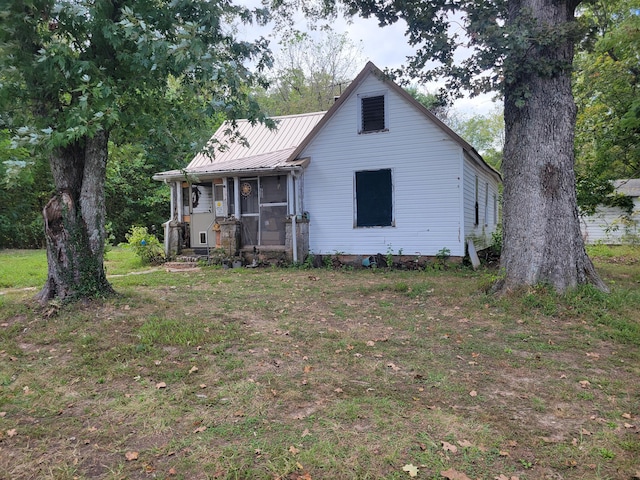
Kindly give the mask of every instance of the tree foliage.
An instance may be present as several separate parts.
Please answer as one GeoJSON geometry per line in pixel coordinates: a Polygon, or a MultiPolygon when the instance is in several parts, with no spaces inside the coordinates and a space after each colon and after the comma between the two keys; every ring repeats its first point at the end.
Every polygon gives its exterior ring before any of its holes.
{"type": "Polygon", "coordinates": [[[0,248],[40,248],[44,245],[43,225],[41,211],[53,188],[48,165],[43,157],[31,157],[25,148],[17,149],[12,148],[8,130],[0,131],[0,248]]]}
{"type": "Polygon", "coordinates": [[[451,116],[448,121],[449,126],[476,149],[490,165],[499,170],[501,165],[505,138],[503,113],[499,111],[494,111],[488,114],[482,115],[481,114],[469,116],[451,116]]]}
{"type": "MultiPolygon", "coordinates": [[[[637,178],[640,174],[640,67],[638,63],[640,56],[640,2],[636,0],[601,0],[585,5],[582,14],[594,24],[593,36],[585,43],[576,58],[576,70],[574,76],[574,92],[578,109],[576,128],[576,171],[578,182],[578,199],[581,210],[585,213],[592,213],[599,204],[618,205],[626,201],[613,194],[611,180],[623,178],[637,178]]],[[[627,198],[626,209],[630,206],[627,198]]]]}
{"type": "Polygon", "coordinates": [[[195,105],[229,118],[242,117],[264,120],[259,105],[252,99],[251,89],[262,82],[247,66],[251,62],[258,71],[271,64],[266,41],[246,42],[235,39],[232,22],[252,22],[266,20],[266,12],[233,5],[230,1],[144,0],[120,0],[97,2],[86,0],[34,0],[27,2],[5,2],[0,9],[0,68],[2,79],[0,86],[0,107],[3,122],[24,145],[48,157],[56,192],[44,208],[49,267],[48,281],[38,297],[42,302],[54,297],[67,298],[106,294],[112,291],[103,272],[105,208],[104,195],[109,139],[122,143],[139,138],[170,138],[171,131],[164,127],[185,118],[171,113],[176,106],[195,105]]]}
{"type": "Polygon", "coordinates": [[[275,57],[273,70],[270,76],[270,86],[259,97],[261,104],[266,111],[273,115],[286,115],[327,110],[358,72],[359,66],[363,63],[361,48],[352,42],[346,33],[338,34],[329,29],[325,29],[320,32],[303,33],[298,31],[286,33],[279,43],[280,48],[275,57]]]}

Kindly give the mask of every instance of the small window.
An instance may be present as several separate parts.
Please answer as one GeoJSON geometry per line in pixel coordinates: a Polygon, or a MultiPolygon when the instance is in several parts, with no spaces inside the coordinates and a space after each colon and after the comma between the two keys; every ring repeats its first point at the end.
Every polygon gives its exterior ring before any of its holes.
{"type": "Polygon", "coordinates": [[[392,177],[390,169],[384,169],[373,171],[361,171],[355,173],[356,218],[355,223],[357,227],[393,226],[393,200],[392,177]]]}
{"type": "Polygon", "coordinates": [[[493,197],[493,224],[496,225],[497,225],[498,215],[498,207],[496,194],[494,192],[493,197]]]}
{"type": "Polygon", "coordinates": [[[488,227],[488,212],[489,204],[488,206],[489,198],[489,186],[487,182],[485,185],[485,194],[484,215],[484,225],[488,227]]]}
{"type": "Polygon", "coordinates": [[[361,97],[361,133],[381,131],[386,129],[385,118],[385,99],[384,95],[377,96],[361,97]]]}
{"type": "Polygon", "coordinates": [[[207,233],[205,232],[199,232],[199,236],[200,244],[207,244],[207,233]]]}
{"type": "Polygon", "coordinates": [[[475,194],[474,215],[474,226],[478,227],[479,223],[479,200],[478,202],[479,196],[479,180],[477,174],[475,177],[475,194]]]}

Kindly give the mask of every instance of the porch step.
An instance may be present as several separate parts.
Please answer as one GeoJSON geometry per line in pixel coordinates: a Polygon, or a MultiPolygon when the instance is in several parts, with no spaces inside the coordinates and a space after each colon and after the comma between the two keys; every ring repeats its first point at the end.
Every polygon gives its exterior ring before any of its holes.
{"type": "Polygon", "coordinates": [[[170,272],[187,271],[196,271],[200,269],[197,263],[193,262],[186,262],[176,261],[174,262],[167,262],[163,265],[166,271],[170,272]]]}

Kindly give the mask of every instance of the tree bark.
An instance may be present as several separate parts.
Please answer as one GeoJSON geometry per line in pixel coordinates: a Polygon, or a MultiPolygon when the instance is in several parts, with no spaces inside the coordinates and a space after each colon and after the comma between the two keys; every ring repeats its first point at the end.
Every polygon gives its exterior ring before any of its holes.
{"type": "MultiPolygon", "coordinates": [[[[499,291],[506,292],[525,286],[548,284],[560,292],[590,282],[603,291],[607,288],[599,277],[587,255],[580,229],[576,197],[573,150],[576,109],[572,94],[570,65],[573,59],[573,40],[568,36],[559,35],[551,45],[534,39],[524,54],[517,58],[508,58],[505,62],[505,71],[522,72],[505,81],[505,142],[503,166],[504,189],[503,196],[503,222],[504,242],[501,263],[506,275],[497,287],[499,291]],[[519,62],[511,70],[508,62],[519,62]],[[521,68],[524,63],[531,68],[521,68]]],[[[509,3],[509,22],[521,29],[537,30],[530,37],[569,27],[574,18],[575,1],[543,0],[516,0],[509,3]],[[523,26],[521,22],[526,15],[530,15],[528,26],[523,26]]]]}
{"type": "Polygon", "coordinates": [[[50,156],[50,164],[56,189],[56,193],[43,209],[48,265],[48,278],[42,290],[37,294],[36,299],[43,304],[53,299],[63,300],[73,300],[81,298],[109,295],[115,293],[106,278],[103,264],[105,235],[105,205],[104,188],[106,177],[106,166],[108,151],[108,132],[100,131],[92,138],[85,137],[63,148],[56,149],[50,156]]]}

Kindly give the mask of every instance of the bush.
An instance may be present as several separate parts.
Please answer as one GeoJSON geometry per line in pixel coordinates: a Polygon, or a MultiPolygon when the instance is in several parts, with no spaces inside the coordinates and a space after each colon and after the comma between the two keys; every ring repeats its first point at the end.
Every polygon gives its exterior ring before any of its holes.
{"type": "Polygon", "coordinates": [[[146,227],[133,226],[125,236],[128,242],[127,246],[133,249],[133,250],[140,258],[143,264],[159,264],[165,261],[163,246],[155,236],[149,233],[146,227]]]}

